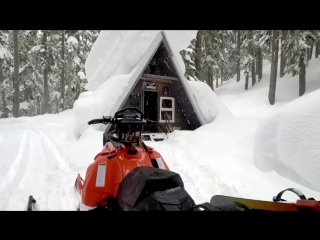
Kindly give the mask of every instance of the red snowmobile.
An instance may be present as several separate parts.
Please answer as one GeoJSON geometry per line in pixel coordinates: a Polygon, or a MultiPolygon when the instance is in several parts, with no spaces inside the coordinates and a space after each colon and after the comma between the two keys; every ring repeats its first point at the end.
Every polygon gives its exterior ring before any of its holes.
{"type": "MultiPolygon", "coordinates": [[[[279,211],[296,211],[307,210],[320,211],[320,203],[312,198],[307,199],[299,190],[291,188],[281,192],[271,201],[263,201],[225,196],[217,195],[211,198],[210,203],[208,202],[197,205],[185,189],[183,181],[180,175],[170,170],[160,153],[148,146],[140,139],[142,128],[148,121],[143,119],[143,113],[135,108],[126,108],[115,113],[114,117],[109,116],[89,121],[88,124],[112,124],[113,129],[109,132],[108,137],[104,139],[105,144],[101,152],[95,156],[94,161],[87,169],[85,180],[78,174],[74,187],[79,197],[80,202],[76,210],[133,211],[249,211],[256,210],[279,211]],[[300,199],[295,203],[289,203],[282,199],[282,194],[286,191],[291,191],[297,194],[300,199]]],[[[35,199],[30,195],[26,210],[29,211],[35,211],[40,210],[35,199]]]]}

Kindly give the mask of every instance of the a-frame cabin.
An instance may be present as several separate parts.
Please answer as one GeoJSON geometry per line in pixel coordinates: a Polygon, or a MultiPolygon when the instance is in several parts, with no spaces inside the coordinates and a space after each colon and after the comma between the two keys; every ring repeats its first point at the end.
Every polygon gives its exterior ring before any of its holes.
{"type": "MultiPolygon", "coordinates": [[[[143,138],[146,140],[161,140],[164,138],[155,133],[167,132],[171,132],[175,130],[194,130],[202,125],[190,99],[190,95],[187,94],[187,90],[181,81],[176,67],[172,60],[172,56],[170,56],[170,50],[164,36],[163,37],[159,44],[153,53],[151,58],[145,66],[143,71],[139,76],[135,83],[118,110],[127,107],[135,107],[141,110],[144,114],[145,118],[153,121],[157,121],[159,125],[152,124],[144,126],[143,133],[143,138]]],[[[105,131],[109,131],[108,127],[105,131]]]]}

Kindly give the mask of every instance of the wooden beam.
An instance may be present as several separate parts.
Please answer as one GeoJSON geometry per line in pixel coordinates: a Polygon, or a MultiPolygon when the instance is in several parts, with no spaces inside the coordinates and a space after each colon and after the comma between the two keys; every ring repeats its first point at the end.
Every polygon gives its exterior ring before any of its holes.
{"type": "Polygon", "coordinates": [[[161,79],[168,80],[179,81],[179,78],[174,77],[164,76],[149,74],[142,74],[142,77],[149,78],[148,80],[151,79],[161,79]]]}
{"type": "Polygon", "coordinates": [[[168,83],[172,83],[172,80],[160,79],[153,78],[141,77],[140,79],[147,81],[157,82],[168,83]]]}

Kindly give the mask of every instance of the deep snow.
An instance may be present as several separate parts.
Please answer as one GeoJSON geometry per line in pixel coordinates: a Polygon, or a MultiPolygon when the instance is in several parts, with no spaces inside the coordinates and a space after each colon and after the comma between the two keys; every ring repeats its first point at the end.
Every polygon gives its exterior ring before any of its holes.
{"type": "MultiPolygon", "coordinates": [[[[311,190],[297,183],[302,180],[300,174],[319,181],[316,171],[319,164],[317,147],[319,146],[319,134],[318,116],[320,111],[318,107],[310,108],[306,106],[318,98],[319,92],[313,90],[320,89],[318,59],[312,59],[307,70],[307,91],[303,98],[298,98],[298,78],[289,75],[278,79],[277,86],[276,104],[272,107],[268,102],[268,95],[270,64],[264,61],[263,79],[247,91],[244,90],[244,75],[238,83],[234,77],[212,93],[201,83],[194,83],[193,94],[205,96],[208,101],[200,101],[200,109],[207,117],[209,123],[194,131],[176,131],[169,135],[169,139],[159,142],[146,142],[161,153],[171,170],[178,172],[184,181],[186,189],[197,203],[209,201],[211,196],[220,194],[265,200],[270,200],[280,191],[290,187],[300,188],[307,197],[320,198],[320,192],[311,190]],[[266,164],[269,158],[263,158],[264,154],[277,153],[275,141],[286,148],[280,147],[276,161],[285,163],[287,167],[298,169],[297,175],[290,180],[278,174],[270,167],[268,172],[261,171],[261,165],[266,164]],[[297,124],[307,131],[298,137],[293,130],[297,130],[297,124]],[[294,120],[293,115],[304,121],[291,121],[288,128],[284,127],[288,119],[294,120]],[[255,158],[257,150],[262,157],[257,169],[255,158]],[[274,132],[272,122],[276,121],[280,128],[274,132]],[[293,136],[299,145],[288,146],[292,141],[293,136]],[[305,107],[300,110],[300,103],[305,107]],[[295,147],[296,152],[289,152],[295,147]],[[266,131],[270,138],[264,136],[266,131]],[[267,141],[274,142],[268,146],[267,141]],[[267,126],[272,126],[269,132],[267,126]]],[[[14,119],[0,119],[0,210],[24,210],[28,199],[31,194],[37,199],[42,210],[75,210],[75,202],[73,186],[78,173],[84,176],[88,165],[92,162],[94,157],[102,148],[102,132],[97,127],[87,126],[84,120],[78,126],[83,127],[79,140],[73,135],[73,128],[77,119],[88,120],[103,113],[100,108],[109,104],[103,97],[104,91],[102,87],[100,95],[98,90],[80,94],[78,104],[82,107],[57,114],[50,114],[34,117],[26,117],[14,119]],[[91,107],[100,104],[98,108],[81,108],[86,105],[91,107]]],[[[294,201],[298,197],[291,193],[286,193],[284,198],[294,201]]],[[[96,74],[92,68],[91,74],[96,74]]],[[[99,50],[98,46],[93,52],[99,50]]]]}
{"type": "MultiPolygon", "coordinates": [[[[211,196],[219,194],[267,200],[271,200],[279,191],[291,187],[300,188],[306,196],[320,199],[320,193],[307,188],[278,174],[274,171],[264,172],[256,168],[254,160],[254,143],[255,135],[260,123],[271,113],[275,112],[286,102],[278,102],[274,106],[270,106],[267,99],[268,83],[268,75],[264,75],[262,81],[247,91],[243,91],[244,83],[244,76],[238,84],[234,78],[216,91],[220,101],[230,108],[230,112],[239,117],[211,122],[194,131],[176,131],[169,135],[169,139],[162,142],[146,142],[161,153],[171,170],[178,172],[183,178],[187,190],[197,203],[209,201],[211,196]],[[235,108],[238,99],[242,112],[235,108]],[[234,92],[239,92],[238,96],[233,96],[234,92]]],[[[87,128],[79,140],[73,137],[72,130],[74,111],[70,110],[57,114],[12,119],[0,119],[0,210],[23,210],[30,193],[39,201],[40,208],[46,210],[73,210],[75,205],[73,186],[76,177],[79,172],[84,177],[87,166],[92,162],[94,157],[102,148],[102,132],[91,127],[87,128]]],[[[287,76],[277,82],[280,89],[294,97],[292,92],[297,92],[289,85],[295,80],[291,76],[287,76]]],[[[307,92],[312,92],[312,82],[316,80],[308,75],[307,92]]],[[[286,193],[284,197],[289,200],[295,200],[296,196],[291,193],[286,193]]],[[[287,95],[282,98],[290,99],[287,95]]],[[[83,96],[93,94],[89,92],[83,96]]],[[[298,101],[302,99],[297,96],[298,101]]]]}
{"type": "Polygon", "coordinates": [[[274,112],[273,114],[262,121],[257,130],[255,137],[255,146],[254,150],[255,156],[255,162],[258,168],[264,171],[268,171],[275,170],[281,175],[298,182],[313,189],[320,191],[320,179],[319,175],[320,167],[320,104],[320,90],[316,90],[297,99],[291,102],[274,112]]]}

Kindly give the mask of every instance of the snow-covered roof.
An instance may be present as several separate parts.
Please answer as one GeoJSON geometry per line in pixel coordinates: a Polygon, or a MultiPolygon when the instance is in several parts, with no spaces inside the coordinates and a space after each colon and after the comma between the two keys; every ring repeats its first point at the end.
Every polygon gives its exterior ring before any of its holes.
{"type": "Polygon", "coordinates": [[[141,63],[142,58],[149,53],[148,50],[155,51],[157,47],[164,35],[175,59],[178,70],[183,76],[185,66],[179,52],[190,45],[191,40],[196,37],[197,31],[180,31],[142,30],[136,31],[120,30],[122,31],[115,30],[113,31],[102,31],[94,44],[86,61],[85,65],[86,73],[89,84],[89,90],[95,90],[105,81],[114,76],[121,75],[125,75],[131,73],[134,67],[141,63]]]}

